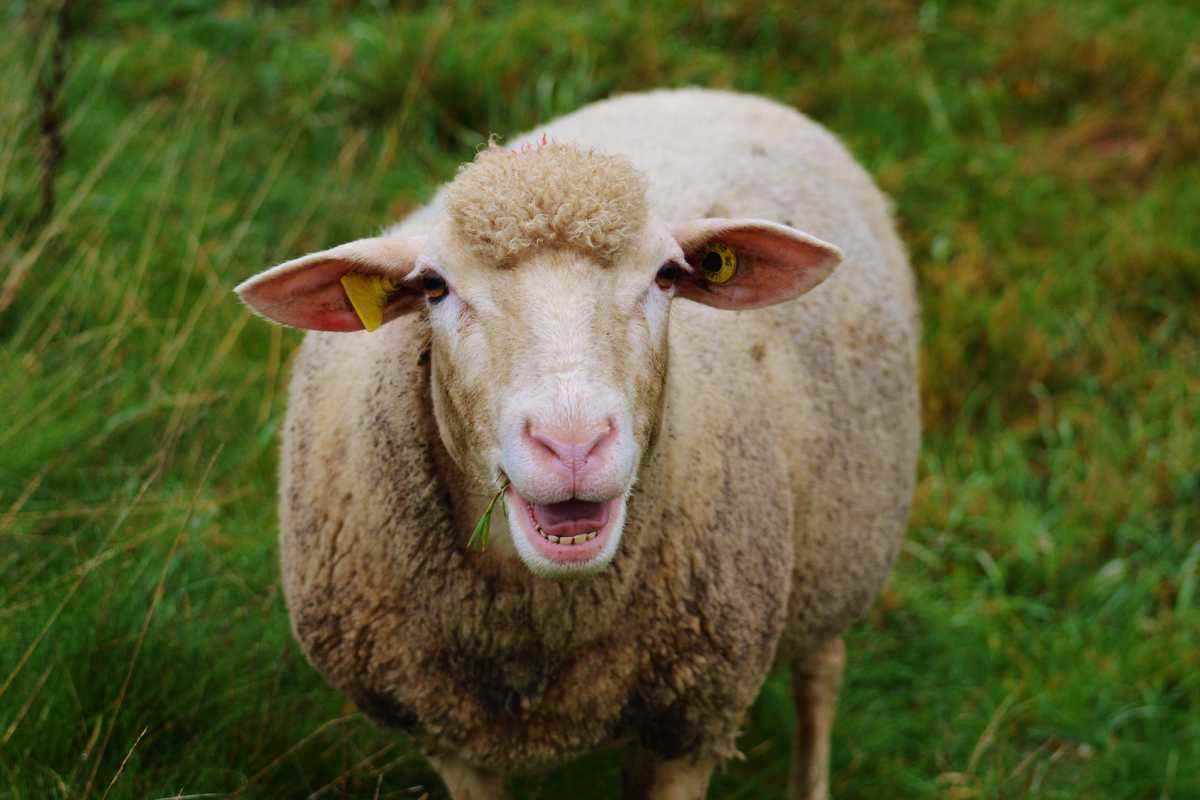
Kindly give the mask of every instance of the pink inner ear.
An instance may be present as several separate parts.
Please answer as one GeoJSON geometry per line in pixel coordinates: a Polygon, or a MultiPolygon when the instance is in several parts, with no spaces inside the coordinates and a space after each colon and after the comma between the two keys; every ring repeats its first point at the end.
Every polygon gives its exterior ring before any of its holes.
{"type": "Polygon", "coordinates": [[[238,289],[242,299],[260,313],[283,324],[304,329],[343,332],[362,330],[363,326],[340,285],[340,278],[354,267],[345,260],[335,259],[306,263],[302,260],[280,266],[255,277],[238,289]]]}
{"type": "Polygon", "coordinates": [[[774,293],[789,293],[793,296],[805,293],[818,285],[829,276],[840,261],[841,253],[822,243],[813,243],[792,235],[783,235],[751,229],[736,229],[726,233],[722,238],[737,252],[745,252],[750,258],[752,267],[761,267],[754,276],[757,291],[770,295],[774,293]]]}
{"type": "MultiPolygon", "coordinates": [[[[400,281],[410,272],[425,243],[424,236],[384,236],[357,240],[283,263],[252,277],[236,288],[239,297],[257,312],[280,323],[304,329],[341,332],[362,330],[363,326],[339,280],[352,271],[387,275],[394,281],[400,281]]],[[[383,321],[387,322],[419,306],[421,293],[415,289],[396,293],[383,310],[383,321]]]]}
{"type": "Polygon", "coordinates": [[[835,247],[794,229],[773,222],[758,220],[706,219],[682,225],[677,235],[690,260],[696,257],[708,242],[718,241],[732,247],[738,259],[738,270],[727,284],[713,285],[699,279],[680,284],[680,296],[715,307],[727,309],[749,309],[767,306],[794,298],[812,289],[828,277],[841,259],[841,252],[835,247]]]}
{"type": "Polygon", "coordinates": [[[303,308],[299,309],[303,325],[295,325],[306,329],[336,332],[348,332],[362,330],[363,325],[359,317],[350,304],[339,284],[334,284],[321,288],[319,295],[303,308]]]}

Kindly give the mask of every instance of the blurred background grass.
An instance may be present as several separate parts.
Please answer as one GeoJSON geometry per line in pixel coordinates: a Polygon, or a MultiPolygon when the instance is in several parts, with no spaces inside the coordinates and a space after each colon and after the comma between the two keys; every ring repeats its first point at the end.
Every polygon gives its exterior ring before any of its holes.
{"type": "MultiPolygon", "coordinates": [[[[1200,97],[1200,5],[1168,1],[833,2],[600,0],[570,12],[553,3],[269,2],[190,0],[73,3],[61,101],[66,148],[53,215],[40,219],[38,78],[52,72],[55,4],[9,0],[0,13],[0,798],[295,797],[443,797],[439,782],[403,742],[378,733],[322,684],[292,643],[277,583],[274,500],[277,433],[294,333],[251,321],[228,289],[263,266],[372,232],[420,203],[491,133],[510,134],[613,92],[691,83],[764,93],[804,110],[841,136],[892,196],[920,281],[925,323],[922,384],[926,434],[910,536],[890,586],[866,622],[851,634],[848,676],[835,734],[833,790],[838,797],[1200,798],[1200,97]]],[[[717,776],[714,798],[779,797],[785,784],[791,713],[785,680],[776,676],[765,687],[741,744],[747,758],[717,776]]],[[[618,766],[602,753],[540,782],[520,782],[522,797],[611,797],[618,766]]]]}

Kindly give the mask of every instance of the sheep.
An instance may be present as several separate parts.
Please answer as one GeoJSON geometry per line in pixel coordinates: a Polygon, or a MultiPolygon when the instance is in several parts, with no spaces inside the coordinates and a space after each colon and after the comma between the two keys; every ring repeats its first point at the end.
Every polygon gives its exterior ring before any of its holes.
{"type": "Polygon", "coordinates": [[[914,281],[884,197],[832,134],[796,111],[764,98],[690,88],[628,95],[592,104],[502,146],[485,147],[422,209],[383,233],[287,262],[252,277],[236,289],[243,301],[269,320],[309,330],[295,360],[282,443],[280,502],[282,579],[294,634],[314,667],[376,724],[411,735],[457,799],[503,797],[506,775],[552,768],[598,747],[626,745],[624,797],[703,798],[714,766],[736,756],[739,725],[773,665],[790,667],[798,722],[790,784],[792,798],[827,798],[830,731],[845,657],[842,633],[866,611],[888,574],[907,522],[919,435],[914,281]],[[498,494],[489,545],[481,552],[466,546],[475,522],[498,494]]]}

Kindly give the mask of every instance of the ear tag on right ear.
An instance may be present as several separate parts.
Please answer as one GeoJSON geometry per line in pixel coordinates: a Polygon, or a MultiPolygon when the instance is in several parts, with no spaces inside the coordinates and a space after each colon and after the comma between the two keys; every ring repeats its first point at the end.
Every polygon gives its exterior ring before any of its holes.
{"type": "Polygon", "coordinates": [[[714,242],[707,245],[700,264],[703,275],[709,283],[718,285],[726,283],[734,276],[737,266],[737,256],[731,247],[719,242],[714,242]]]}
{"type": "Polygon", "coordinates": [[[383,310],[390,294],[398,288],[398,284],[381,275],[356,273],[351,272],[342,276],[340,280],[346,294],[364,327],[369,332],[378,329],[383,321],[383,310]]]}

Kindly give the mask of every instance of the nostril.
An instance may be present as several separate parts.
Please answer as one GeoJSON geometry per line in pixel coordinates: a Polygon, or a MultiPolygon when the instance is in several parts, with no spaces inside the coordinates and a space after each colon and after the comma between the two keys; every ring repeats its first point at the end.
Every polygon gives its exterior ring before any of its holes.
{"type": "Polygon", "coordinates": [[[616,434],[616,427],[610,417],[605,423],[604,429],[593,438],[586,446],[584,450],[584,459],[585,461],[590,457],[598,454],[598,451],[602,449],[604,445],[614,438],[616,434]]]}
{"type": "Polygon", "coordinates": [[[543,452],[559,460],[564,460],[564,454],[561,447],[557,446],[555,442],[550,438],[533,432],[530,437],[543,452]]]}
{"type": "Polygon", "coordinates": [[[553,458],[570,466],[574,458],[574,447],[571,443],[563,441],[559,438],[545,431],[533,428],[530,424],[527,428],[527,435],[537,448],[553,458]]]}

